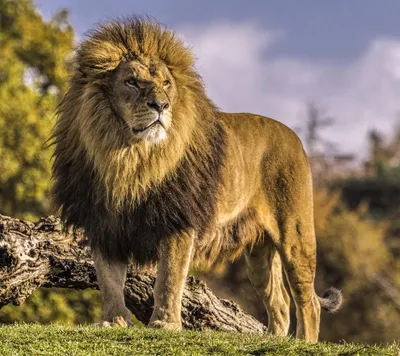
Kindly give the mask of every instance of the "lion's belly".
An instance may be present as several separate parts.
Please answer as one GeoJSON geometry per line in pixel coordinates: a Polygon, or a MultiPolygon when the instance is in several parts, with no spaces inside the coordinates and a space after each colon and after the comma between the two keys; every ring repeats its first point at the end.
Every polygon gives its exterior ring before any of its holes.
{"type": "Polygon", "coordinates": [[[213,265],[228,260],[233,260],[240,256],[246,246],[250,246],[257,242],[262,235],[263,230],[257,219],[257,215],[254,209],[248,209],[225,223],[216,225],[215,228],[207,232],[204,236],[201,236],[195,241],[194,264],[203,264],[213,265]]]}

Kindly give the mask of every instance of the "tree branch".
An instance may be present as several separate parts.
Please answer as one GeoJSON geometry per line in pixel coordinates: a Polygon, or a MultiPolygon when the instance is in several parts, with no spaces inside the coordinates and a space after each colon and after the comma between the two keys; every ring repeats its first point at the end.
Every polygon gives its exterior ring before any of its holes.
{"type": "MultiPolygon", "coordinates": [[[[37,223],[29,222],[0,215],[0,308],[9,303],[20,305],[39,287],[55,287],[81,289],[92,288],[97,288],[95,271],[89,250],[83,243],[83,234],[64,233],[59,219],[52,216],[40,219],[37,223]]],[[[193,277],[188,277],[183,297],[182,308],[182,316],[184,328],[196,330],[212,329],[221,331],[260,332],[266,331],[265,326],[241,310],[238,304],[216,297],[204,283],[193,277]]],[[[138,319],[144,323],[149,321],[153,306],[153,289],[155,278],[153,274],[135,270],[131,267],[128,273],[125,291],[125,298],[128,307],[138,319]]]]}

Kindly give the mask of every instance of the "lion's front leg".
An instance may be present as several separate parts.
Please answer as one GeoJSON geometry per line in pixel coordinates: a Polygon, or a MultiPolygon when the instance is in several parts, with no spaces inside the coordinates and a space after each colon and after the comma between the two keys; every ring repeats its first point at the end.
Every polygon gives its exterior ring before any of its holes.
{"type": "Polygon", "coordinates": [[[124,294],[124,289],[126,277],[127,264],[122,262],[110,261],[104,258],[101,253],[92,251],[92,256],[95,266],[97,280],[101,294],[103,305],[103,322],[98,325],[101,326],[107,326],[126,327],[132,325],[132,315],[125,305],[124,294]]]}
{"type": "Polygon", "coordinates": [[[162,243],[160,253],[160,258],[158,264],[157,277],[154,292],[154,309],[149,324],[150,327],[177,330],[182,329],[181,314],[181,306],[182,296],[191,258],[193,246],[193,237],[189,234],[184,234],[172,237],[162,243]]]}

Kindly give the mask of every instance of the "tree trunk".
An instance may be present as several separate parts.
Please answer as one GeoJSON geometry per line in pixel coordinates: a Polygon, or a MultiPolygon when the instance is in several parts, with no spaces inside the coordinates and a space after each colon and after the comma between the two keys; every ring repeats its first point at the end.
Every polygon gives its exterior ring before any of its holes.
{"type": "MultiPolygon", "coordinates": [[[[37,223],[29,222],[0,215],[0,308],[9,303],[20,305],[39,287],[55,287],[81,289],[92,288],[97,288],[95,271],[88,247],[85,246],[83,233],[63,232],[60,220],[52,216],[40,219],[37,223]]],[[[196,330],[212,329],[222,331],[255,332],[266,332],[265,326],[241,310],[239,306],[232,302],[216,297],[206,285],[194,277],[188,277],[183,297],[182,308],[182,316],[184,328],[196,330]]],[[[148,272],[140,272],[130,267],[125,288],[125,297],[128,308],[132,311],[136,318],[146,324],[150,318],[153,306],[153,299],[152,295],[155,278],[153,274],[148,272]]]]}

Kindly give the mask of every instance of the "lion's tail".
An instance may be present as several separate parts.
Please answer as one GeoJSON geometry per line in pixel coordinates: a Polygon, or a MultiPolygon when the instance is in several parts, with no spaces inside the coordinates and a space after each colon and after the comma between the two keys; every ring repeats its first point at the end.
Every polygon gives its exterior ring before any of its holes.
{"type": "Polygon", "coordinates": [[[326,310],[331,313],[336,312],[341,306],[343,299],[341,291],[335,288],[331,287],[324,291],[324,292],[321,297],[318,297],[318,299],[322,308],[322,309],[326,310]]]}

